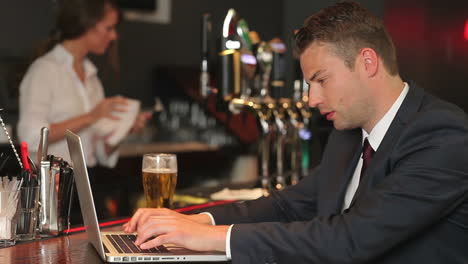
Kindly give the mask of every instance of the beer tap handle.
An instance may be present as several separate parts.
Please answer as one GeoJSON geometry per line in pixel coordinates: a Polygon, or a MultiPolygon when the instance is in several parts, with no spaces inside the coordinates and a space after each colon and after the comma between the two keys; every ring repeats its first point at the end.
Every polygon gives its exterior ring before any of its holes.
{"type": "Polygon", "coordinates": [[[276,181],[275,188],[279,190],[285,188],[284,166],[283,168],[284,162],[284,143],[286,135],[286,125],[283,119],[283,114],[280,105],[276,105],[278,106],[273,110],[274,121],[277,128],[275,148],[276,160],[276,181]]]}
{"type": "Polygon", "coordinates": [[[201,48],[202,46],[201,53],[201,63],[200,86],[200,93],[203,98],[206,98],[209,94],[211,89],[209,84],[210,80],[209,67],[209,51],[211,35],[212,26],[211,21],[211,14],[207,13],[202,15],[202,27],[201,48]]]}
{"type": "Polygon", "coordinates": [[[268,134],[261,136],[260,147],[260,160],[261,176],[260,174],[261,180],[261,184],[264,196],[268,196],[271,184],[269,172],[270,149],[270,142],[269,138],[270,138],[268,134]]]}

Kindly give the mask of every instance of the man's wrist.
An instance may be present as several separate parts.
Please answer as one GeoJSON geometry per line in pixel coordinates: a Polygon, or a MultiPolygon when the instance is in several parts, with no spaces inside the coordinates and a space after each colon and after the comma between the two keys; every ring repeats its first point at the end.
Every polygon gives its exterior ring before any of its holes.
{"type": "Polygon", "coordinates": [[[202,213],[198,214],[190,215],[190,219],[193,221],[201,224],[214,225],[213,222],[211,215],[208,213],[202,213]]]}
{"type": "Polygon", "coordinates": [[[215,238],[214,238],[213,242],[216,242],[213,244],[213,248],[215,251],[226,252],[226,239],[228,231],[230,228],[230,226],[224,225],[222,226],[213,226],[215,238]]]}

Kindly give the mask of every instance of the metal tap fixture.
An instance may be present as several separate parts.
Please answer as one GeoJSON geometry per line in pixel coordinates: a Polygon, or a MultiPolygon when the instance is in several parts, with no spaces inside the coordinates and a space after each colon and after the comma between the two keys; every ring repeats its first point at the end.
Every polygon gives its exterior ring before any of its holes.
{"type": "Polygon", "coordinates": [[[288,119],[290,124],[291,132],[289,136],[289,141],[290,148],[289,152],[290,172],[290,184],[293,185],[297,184],[301,177],[301,167],[302,151],[300,139],[300,133],[303,128],[304,130],[304,123],[301,115],[298,108],[298,102],[293,101],[287,109],[288,119]]]}
{"type": "MultiPolygon", "coordinates": [[[[273,189],[281,190],[288,184],[295,184],[309,171],[309,145],[312,133],[310,127],[312,112],[307,105],[308,99],[306,87],[303,82],[302,77],[294,83],[294,93],[293,98],[283,98],[282,94],[285,88],[286,62],[285,64],[286,46],[282,39],[276,38],[269,41],[262,41],[257,33],[250,30],[246,20],[242,18],[234,9],[229,9],[223,22],[221,40],[221,50],[218,54],[221,66],[217,104],[221,105],[220,109],[227,112],[228,116],[232,115],[252,113],[256,118],[259,133],[258,144],[258,165],[260,182],[266,196],[273,189]]],[[[202,56],[201,94],[204,98],[210,88],[206,79],[208,63],[204,54],[208,54],[205,43],[211,29],[210,15],[203,15],[202,56]]]]}
{"type": "MultiPolygon", "coordinates": [[[[294,107],[298,115],[300,122],[296,125],[297,129],[299,154],[299,179],[309,174],[311,160],[310,153],[310,144],[312,140],[313,135],[312,130],[312,121],[313,113],[312,109],[308,105],[308,95],[309,89],[307,84],[303,78],[302,79],[302,74],[298,74],[298,76],[294,82],[294,107]]],[[[294,184],[293,179],[291,184],[294,184]]]]}
{"type": "Polygon", "coordinates": [[[289,107],[286,102],[279,102],[274,109],[273,112],[275,123],[277,127],[277,135],[275,143],[276,167],[276,177],[275,188],[279,190],[283,189],[286,185],[286,179],[285,170],[284,166],[286,162],[285,158],[285,151],[288,138],[289,123],[287,122],[286,108],[289,107]]]}
{"type": "Polygon", "coordinates": [[[259,109],[256,109],[257,118],[259,123],[261,134],[259,141],[259,165],[261,184],[264,196],[266,196],[269,194],[272,184],[270,168],[271,160],[271,147],[275,139],[274,136],[277,128],[273,120],[273,114],[274,104],[265,102],[259,109]]]}
{"type": "Polygon", "coordinates": [[[223,23],[221,42],[221,51],[219,55],[221,62],[221,77],[218,95],[222,101],[228,102],[233,98],[239,98],[241,91],[241,58],[240,53],[241,43],[236,31],[237,25],[239,18],[237,12],[233,9],[229,9],[223,23]]]}
{"type": "Polygon", "coordinates": [[[208,96],[211,90],[210,83],[209,60],[209,52],[210,40],[212,36],[212,31],[211,14],[207,13],[202,15],[202,21],[201,25],[202,29],[201,46],[201,62],[200,85],[200,94],[204,99],[208,96]]]}

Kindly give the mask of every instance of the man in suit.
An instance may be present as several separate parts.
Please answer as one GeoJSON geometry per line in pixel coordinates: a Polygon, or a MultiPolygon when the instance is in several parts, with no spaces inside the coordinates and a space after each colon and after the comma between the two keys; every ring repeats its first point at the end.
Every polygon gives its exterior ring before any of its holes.
{"type": "Polygon", "coordinates": [[[336,130],[331,133],[321,164],[314,172],[296,185],[257,200],[212,208],[206,214],[182,215],[166,209],[139,209],[124,229],[129,232],[138,231],[137,245],[146,248],[165,243],[172,243],[197,250],[224,250],[234,263],[468,263],[468,251],[465,243],[468,239],[468,121],[464,112],[455,106],[429,95],[412,83],[406,83],[399,77],[394,46],[381,21],[357,3],[343,2],[325,9],[307,19],[296,35],[296,49],[305,78],[310,88],[310,107],[316,107],[333,123],[336,130]]]}

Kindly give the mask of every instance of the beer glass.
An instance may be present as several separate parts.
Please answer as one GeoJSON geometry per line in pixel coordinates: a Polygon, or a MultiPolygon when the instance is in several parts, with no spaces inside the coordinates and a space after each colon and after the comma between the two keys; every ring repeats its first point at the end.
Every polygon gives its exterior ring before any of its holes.
{"type": "Polygon", "coordinates": [[[143,184],[147,207],[160,208],[162,207],[171,208],[177,180],[177,160],[175,154],[169,154],[160,153],[156,154],[144,154],[142,164],[143,184]]]}

